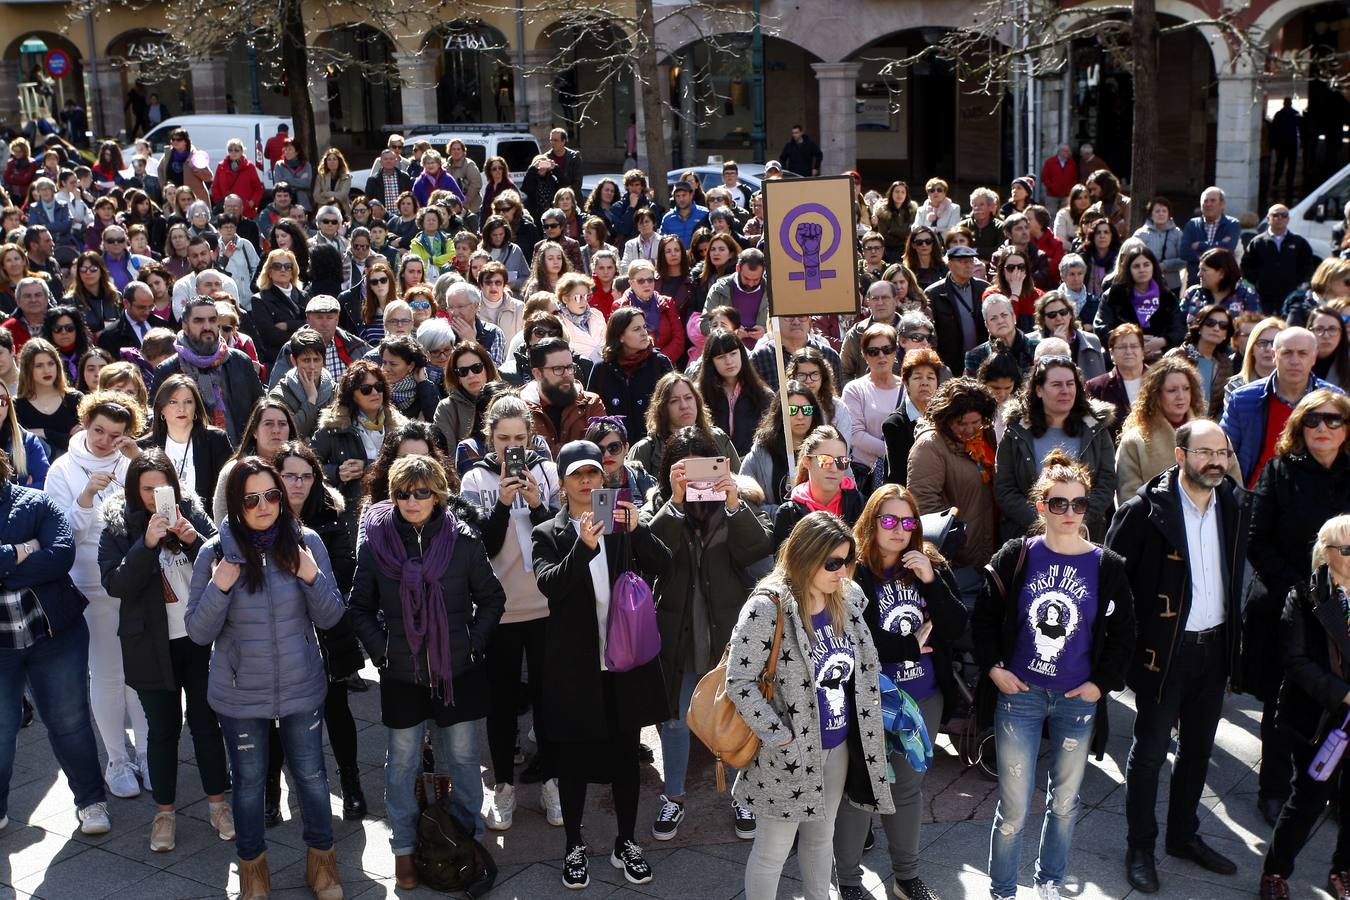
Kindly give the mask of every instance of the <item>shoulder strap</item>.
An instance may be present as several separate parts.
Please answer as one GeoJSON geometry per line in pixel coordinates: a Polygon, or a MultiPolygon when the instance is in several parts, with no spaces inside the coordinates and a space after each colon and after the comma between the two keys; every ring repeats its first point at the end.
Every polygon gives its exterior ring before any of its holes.
{"type": "Polygon", "coordinates": [[[761,687],[766,698],[772,700],[774,692],[774,678],[781,649],[782,638],[784,629],[784,616],[780,598],[776,593],[769,591],[762,592],[770,597],[776,608],[776,619],[774,636],[769,658],[761,679],[761,687]]]}
{"type": "MultiPolygon", "coordinates": [[[[1013,572],[1011,584],[1016,584],[1020,577],[1025,567],[1027,551],[1027,542],[1026,538],[1021,538],[1018,559],[1013,572]]],[[[1004,584],[996,568],[991,564],[988,569],[999,588],[1002,598],[1006,601],[1008,594],[1008,585],[1004,584]]]]}

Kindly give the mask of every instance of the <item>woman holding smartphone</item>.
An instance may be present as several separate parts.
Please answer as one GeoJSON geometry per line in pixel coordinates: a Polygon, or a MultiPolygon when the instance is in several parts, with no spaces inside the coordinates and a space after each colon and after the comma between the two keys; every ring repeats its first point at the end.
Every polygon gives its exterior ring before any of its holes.
{"type": "Polygon", "coordinates": [[[634,570],[649,578],[664,576],[671,563],[671,552],[639,519],[634,503],[620,500],[610,510],[614,524],[608,529],[593,501],[594,492],[602,487],[604,475],[600,448],[586,440],[565,444],[557,455],[563,503],[557,516],[533,529],[533,565],[539,588],[550,604],[545,646],[543,738],[554,743],[566,842],[562,879],[566,888],[581,889],[590,883],[587,848],[582,839],[582,820],[588,784],[611,784],[618,833],[608,862],[634,884],[650,883],[653,873],[634,837],[640,784],[639,738],[642,727],[666,721],[670,717],[659,658],[625,672],[610,671],[604,662],[606,629],[614,584],[620,573],[634,570]]]}

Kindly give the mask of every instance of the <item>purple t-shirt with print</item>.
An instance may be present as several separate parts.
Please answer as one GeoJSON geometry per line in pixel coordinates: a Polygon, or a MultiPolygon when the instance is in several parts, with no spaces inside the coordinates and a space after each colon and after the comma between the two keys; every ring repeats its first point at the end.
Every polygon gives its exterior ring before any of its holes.
{"type": "Polygon", "coordinates": [[[1066,693],[1091,679],[1091,633],[1098,611],[1098,582],[1102,552],[1099,546],[1084,554],[1062,555],[1049,549],[1041,535],[1028,540],[1025,582],[1019,595],[1018,628],[1009,670],[1029,685],[1066,693]]]}
{"type": "Polygon", "coordinates": [[[854,650],[846,637],[835,634],[828,611],[823,611],[812,616],[815,639],[811,652],[821,726],[821,746],[825,751],[841,745],[847,737],[852,699],[852,677],[855,665],[854,650]]]}
{"type": "MultiPolygon", "coordinates": [[[[878,588],[876,600],[880,625],[884,631],[905,636],[915,635],[929,619],[925,601],[917,590],[917,583],[905,584],[898,580],[886,581],[878,588]]],[[[919,659],[893,663],[883,663],[882,671],[896,686],[905,691],[917,702],[930,697],[937,689],[934,667],[931,654],[922,654],[919,659]]]]}

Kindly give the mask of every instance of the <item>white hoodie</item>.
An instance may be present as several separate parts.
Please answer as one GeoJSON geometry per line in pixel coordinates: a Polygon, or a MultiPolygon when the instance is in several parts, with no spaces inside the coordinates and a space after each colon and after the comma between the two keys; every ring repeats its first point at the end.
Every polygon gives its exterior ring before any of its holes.
{"type": "Polygon", "coordinates": [[[102,587],[98,560],[99,544],[104,523],[99,513],[104,499],[122,489],[130,460],[119,451],[105,458],[95,457],[86,444],[87,432],[80,432],[71,438],[68,451],[53,463],[48,473],[45,489],[69,517],[75,538],[75,561],[71,576],[76,586],[89,598],[107,597],[102,587]],[[99,472],[113,472],[114,478],[96,497],[89,508],[81,507],[77,501],[92,475],[99,472]]]}

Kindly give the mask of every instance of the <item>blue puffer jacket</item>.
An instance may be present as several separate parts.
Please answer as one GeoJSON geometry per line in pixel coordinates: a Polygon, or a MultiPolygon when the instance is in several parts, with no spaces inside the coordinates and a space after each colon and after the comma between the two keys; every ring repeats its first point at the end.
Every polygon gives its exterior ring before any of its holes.
{"type": "Polygon", "coordinates": [[[188,634],[199,645],[213,645],[208,690],[209,704],[218,714],[235,718],[276,718],[317,709],[326,699],[327,678],[314,627],[333,628],[346,610],[332,573],[332,563],[318,534],[303,528],[303,539],[320,569],[314,585],[307,585],[290,573],[281,571],[267,561],[265,585],[261,592],[248,591],[242,576],[227,594],[210,582],[218,545],[225,560],[243,564],[242,554],[226,520],[219,534],[205,545],[196,558],[185,621],[188,634]]]}
{"type": "Polygon", "coordinates": [[[50,634],[58,633],[80,618],[88,600],[73,586],[70,575],[75,559],[74,534],[68,518],[56,502],[45,492],[0,482],[0,591],[16,591],[32,589],[47,619],[50,634]],[[16,565],[16,552],[13,546],[35,538],[42,547],[20,565],[16,565]]]}
{"type": "MultiPolygon", "coordinates": [[[[1264,443],[1267,418],[1267,400],[1274,392],[1276,373],[1240,387],[1234,392],[1226,405],[1220,423],[1233,445],[1241,468],[1244,485],[1251,485],[1264,443]]],[[[1318,378],[1311,374],[1304,395],[1318,389],[1326,389],[1342,393],[1340,388],[1318,378]]]]}

